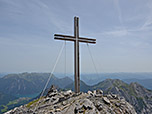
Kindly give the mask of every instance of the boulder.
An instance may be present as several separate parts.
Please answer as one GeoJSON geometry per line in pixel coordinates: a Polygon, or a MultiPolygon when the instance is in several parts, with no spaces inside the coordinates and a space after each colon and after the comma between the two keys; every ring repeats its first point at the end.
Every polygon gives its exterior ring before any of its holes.
{"type": "Polygon", "coordinates": [[[73,91],[70,90],[66,91],[62,94],[65,94],[63,95],[67,97],[71,95],[73,93],[71,92],[73,91]]]}
{"type": "Polygon", "coordinates": [[[93,95],[92,91],[88,91],[88,93],[87,91],[88,95],[93,96],[93,95]]]}
{"type": "Polygon", "coordinates": [[[110,100],[106,97],[103,97],[103,101],[107,104],[110,104],[110,100]]]}
{"type": "Polygon", "coordinates": [[[96,95],[97,94],[103,95],[103,91],[99,89],[97,89],[96,91],[96,95]]]}

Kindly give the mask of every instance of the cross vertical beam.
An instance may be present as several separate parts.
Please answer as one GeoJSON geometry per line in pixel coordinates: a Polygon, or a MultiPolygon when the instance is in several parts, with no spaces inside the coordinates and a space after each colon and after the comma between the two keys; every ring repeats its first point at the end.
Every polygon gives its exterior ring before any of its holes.
{"type": "Polygon", "coordinates": [[[76,93],[80,92],[80,74],[79,70],[80,72],[79,67],[79,40],[78,42],[79,34],[79,18],[78,17],[74,17],[74,35],[75,39],[74,44],[74,61],[75,59],[74,64],[75,68],[74,69],[75,75],[74,73],[75,85],[75,91],[76,93]]]}

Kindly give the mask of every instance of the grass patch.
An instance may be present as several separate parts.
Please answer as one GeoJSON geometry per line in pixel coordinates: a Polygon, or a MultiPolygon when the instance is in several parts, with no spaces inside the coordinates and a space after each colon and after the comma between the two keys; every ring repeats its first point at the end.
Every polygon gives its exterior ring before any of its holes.
{"type": "Polygon", "coordinates": [[[9,105],[7,106],[19,103],[15,100],[16,101],[8,101],[10,102],[6,105],[9,105]]]}
{"type": "Polygon", "coordinates": [[[2,114],[3,113],[7,111],[8,107],[4,105],[0,105],[5,108],[1,109],[2,114]]]}
{"type": "Polygon", "coordinates": [[[29,103],[28,103],[26,107],[28,108],[32,105],[36,103],[41,99],[43,98],[39,98],[39,99],[34,100],[29,103]]]}
{"type": "Polygon", "coordinates": [[[81,109],[83,110],[83,114],[85,114],[86,111],[84,107],[81,109]]]}

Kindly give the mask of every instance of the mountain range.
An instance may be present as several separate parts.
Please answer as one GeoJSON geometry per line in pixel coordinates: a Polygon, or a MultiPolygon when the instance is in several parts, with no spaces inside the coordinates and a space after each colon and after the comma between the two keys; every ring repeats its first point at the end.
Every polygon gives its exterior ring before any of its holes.
{"type": "MultiPolygon", "coordinates": [[[[134,79],[132,78],[137,79],[143,80],[148,79],[152,79],[152,72],[116,72],[114,73],[103,73],[93,74],[95,73],[89,74],[81,74],[81,80],[83,81],[88,85],[94,85],[106,79],[120,79],[124,81],[127,79],[134,79]]],[[[73,78],[73,76],[70,77],[73,78]]]]}
{"type": "MultiPolygon", "coordinates": [[[[14,96],[21,96],[26,97],[26,95],[30,95],[32,96],[33,94],[40,93],[44,87],[50,75],[50,73],[21,73],[19,74],[9,74],[1,78],[0,79],[0,91],[6,93],[6,94],[10,94],[14,96]]],[[[51,80],[49,82],[48,86],[49,88],[51,84],[58,86],[59,88],[63,88],[69,84],[73,82],[73,80],[67,77],[65,77],[60,79],[58,78],[53,75],[52,74],[51,80]]]]}
{"type": "MultiPolygon", "coordinates": [[[[90,74],[81,74],[81,80],[85,82],[88,85],[94,85],[100,82],[105,80],[106,79],[119,79],[129,84],[132,82],[137,82],[146,88],[152,90],[152,72],[117,72],[119,73],[115,72],[117,73],[106,73],[92,74],[94,73],[90,74]]],[[[61,77],[65,76],[62,74],[56,74],[56,76],[61,77]]],[[[73,79],[73,76],[69,74],[70,78],[73,79]]]]}
{"type": "MultiPolygon", "coordinates": [[[[9,74],[1,78],[0,79],[0,92],[1,92],[0,98],[2,98],[1,96],[5,96],[4,99],[0,99],[0,102],[4,102],[0,106],[1,111],[5,111],[10,109],[16,106],[19,106],[19,104],[23,104],[28,102],[31,100],[28,98],[32,98],[38,96],[42,90],[47,80],[50,75],[50,73],[21,73],[19,74],[9,74]],[[7,98],[7,94],[10,99],[9,101],[7,98]],[[26,99],[21,99],[24,98],[26,99]]],[[[104,94],[116,94],[124,98],[132,105],[133,105],[137,113],[144,113],[148,114],[152,113],[152,91],[148,89],[147,89],[138,83],[136,82],[132,82],[128,80],[125,82],[121,80],[117,79],[108,79],[101,81],[98,83],[93,85],[89,85],[82,81],[80,83],[81,88],[80,89],[81,91],[86,92],[89,90],[93,91],[99,89],[103,90],[104,94]]],[[[58,78],[53,75],[49,83],[47,88],[49,88],[52,84],[58,87],[59,88],[67,90],[68,89],[74,90],[74,84],[72,79],[68,77],[60,78],[58,78]]]]}

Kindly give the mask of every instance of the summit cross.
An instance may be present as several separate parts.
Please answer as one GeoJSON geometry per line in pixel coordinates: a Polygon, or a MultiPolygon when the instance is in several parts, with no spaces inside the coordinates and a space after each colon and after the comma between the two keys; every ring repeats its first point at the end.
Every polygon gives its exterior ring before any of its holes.
{"type": "Polygon", "coordinates": [[[64,35],[58,34],[54,34],[54,39],[59,40],[73,41],[74,43],[74,74],[75,88],[75,92],[78,93],[80,92],[80,71],[79,60],[80,62],[79,55],[79,42],[85,43],[89,43],[94,44],[96,43],[96,39],[90,38],[79,37],[79,17],[74,17],[74,36],[64,35]]]}

